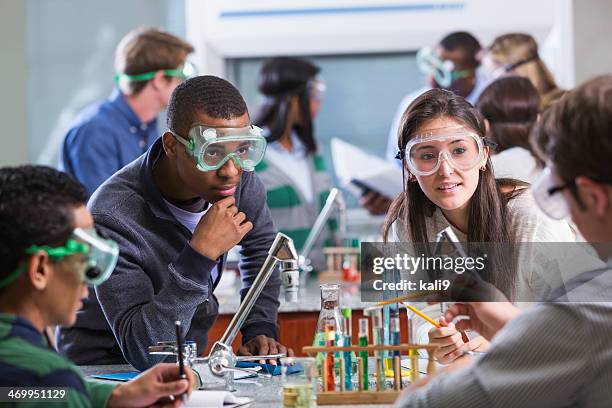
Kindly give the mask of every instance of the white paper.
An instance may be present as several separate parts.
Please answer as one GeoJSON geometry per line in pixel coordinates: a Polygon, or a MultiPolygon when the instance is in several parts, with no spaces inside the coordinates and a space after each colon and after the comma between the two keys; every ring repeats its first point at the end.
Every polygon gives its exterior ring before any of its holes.
{"type": "Polygon", "coordinates": [[[201,408],[229,408],[236,407],[250,403],[252,399],[245,397],[237,397],[230,392],[226,391],[208,391],[196,390],[191,395],[189,399],[184,406],[194,408],[200,407],[201,408]]]}
{"type": "Polygon", "coordinates": [[[363,190],[355,188],[354,181],[360,182],[368,188],[391,199],[393,199],[403,191],[402,180],[402,170],[394,164],[376,156],[367,153],[358,147],[334,137],[331,141],[331,149],[334,168],[336,175],[340,182],[352,192],[356,193],[359,197],[363,192],[363,190]]]}

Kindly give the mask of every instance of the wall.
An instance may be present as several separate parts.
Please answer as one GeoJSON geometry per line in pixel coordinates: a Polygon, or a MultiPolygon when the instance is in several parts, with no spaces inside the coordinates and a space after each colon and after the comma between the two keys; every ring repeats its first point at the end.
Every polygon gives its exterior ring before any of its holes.
{"type": "Polygon", "coordinates": [[[609,20],[612,15],[612,2],[608,0],[574,0],[573,5],[575,60],[575,73],[576,85],[595,75],[606,73],[612,73],[612,54],[610,50],[610,43],[612,39],[612,25],[609,20]]]}
{"type": "Polygon", "coordinates": [[[24,29],[26,18],[26,3],[21,1],[7,0],[0,0],[0,64],[2,71],[1,80],[2,97],[0,97],[0,121],[2,128],[0,139],[1,143],[0,150],[0,166],[13,165],[26,162],[28,157],[27,116],[27,84],[28,68],[26,60],[26,34],[24,29]]]}
{"type": "Polygon", "coordinates": [[[106,0],[102,2],[94,0],[27,0],[27,11],[28,61],[30,72],[28,86],[28,122],[30,126],[30,137],[29,160],[39,163],[56,165],[60,145],[65,131],[79,110],[90,103],[108,96],[112,88],[114,50],[120,38],[132,29],[142,25],[158,26],[184,36],[184,0],[106,0]]]}

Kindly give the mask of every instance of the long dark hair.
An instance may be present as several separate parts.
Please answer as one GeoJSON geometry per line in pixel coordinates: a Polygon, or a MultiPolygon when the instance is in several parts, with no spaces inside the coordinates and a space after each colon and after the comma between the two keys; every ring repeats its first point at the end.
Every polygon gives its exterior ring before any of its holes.
{"type": "MultiPolygon", "coordinates": [[[[469,204],[467,242],[472,243],[513,243],[507,228],[507,201],[516,195],[517,187],[527,185],[516,180],[506,179],[495,180],[490,159],[488,157],[485,170],[480,172],[478,184],[469,204]],[[502,188],[509,189],[511,193],[502,193],[502,188]]],[[[408,142],[425,123],[438,118],[450,118],[461,123],[483,139],[485,135],[485,125],[483,116],[463,98],[450,91],[441,89],[433,89],[426,92],[413,101],[403,114],[399,132],[398,147],[400,151],[404,150],[408,142]]],[[[435,237],[428,237],[425,217],[433,217],[436,206],[426,195],[417,183],[406,180],[404,190],[392,203],[383,228],[383,237],[386,242],[391,224],[397,220],[403,221],[409,227],[412,243],[426,243],[435,237]]],[[[508,259],[507,252],[501,251],[488,259],[489,267],[482,278],[493,284],[511,299],[513,298],[516,273],[515,260],[508,259]]]]}
{"type": "Polygon", "coordinates": [[[317,149],[317,144],[313,134],[312,116],[310,109],[310,95],[309,84],[321,70],[309,61],[303,59],[290,57],[276,57],[265,61],[259,73],[257,82],[259,90],[266,98],[255,117],[254,123],[259,126],[266,126],[270,132],[267,138],[268,143],[279,140],[285,132],[288,125],[287,121],[290,109],[290,104],[293,97],[297,95],[302,125],[294,124],[294,128],[300,140],[304,145],[308,153],[314,153],[317,149]]]}
{"type": "Polygon", "coordinates": [[[539,166],[543,167],[543,162],[533,151],[529,139],[530,131],[537,120],[540,109],[540,97],[536,89],[527,78],[514,76],[501,78],[491,83],[482,93],[475,106],[489,122],[489,128],[487,137],[497,144],[496,152],[500,152],[513,147],[521,147],[528,150],[536,160],[539,166]]]}

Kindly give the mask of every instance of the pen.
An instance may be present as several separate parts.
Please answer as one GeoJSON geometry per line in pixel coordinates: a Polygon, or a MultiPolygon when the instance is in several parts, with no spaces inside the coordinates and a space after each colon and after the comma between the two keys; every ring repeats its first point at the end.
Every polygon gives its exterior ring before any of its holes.
{"type": "MultiPolygon", "coordinates": [[[[183,347],[183,342],[181,334],[181,321],[175,321],[176,334],[177,338],[178,357],[179,369],[179,379],[187,379],[187,376],[185,372],[184,366],[183,347]]],[[[185,402],[187,398],[187,394],[183,393],[181,396],[182,401],[185,402]]]]}

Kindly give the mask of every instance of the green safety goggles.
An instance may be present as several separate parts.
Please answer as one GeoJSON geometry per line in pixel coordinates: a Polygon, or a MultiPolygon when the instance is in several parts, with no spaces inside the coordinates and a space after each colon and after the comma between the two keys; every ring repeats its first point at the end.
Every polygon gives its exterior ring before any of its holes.
{"type": "Polygon", "coordinates": [[[474,71],[470,69],[456,70],[453,62],[449,60],[443,60],[439,58],[431,47],[423,47],[416,53],[416,62],[419,69],[423,74],[433,76],[437,84],[444,88],[448,88],[454,81],[473,75],[474,71]]]}
{"type": "Polygon", "coordinates": [[[197,70],[194,64],[190,62],[186,62],[183,66],[176,69],[168,69],[158,70],[137,74],[130,75],[123,73],[117,73],[114,77],[114,81],[118,83],[122,81],[131,82],[138,82],[147,81],[153,78],[157,73],[157,72],[162,71],[166,76],[177,77],[182,79],[186,79],[197,75],[197,70]]]}
{"type": "Polygon", "coordinates": [[[267,144],[266,140],[262,135],[262,131],[259,127],[252,125],[239,128],[214,127],[203,124],[195,124],[190,129],[188,138],[179,135],[171,130],[170,131],[177,140],[185,146],[188,153],[194,160],[199,171],[213,171],[219,169],[229,160],[233,160],[235,165],[246,171],[253,171],[256,165],[261,162],[265,154],[267,144]]]}
{"type": "MultiPolygon", "coordinates": [[[[119,255],[119,251],[117,243],[110,239],[106,239],[99,236],[94,229],[86,229],[76,228],[71,236],[62,247],[51,247],[47,245],[33,245],[25,250],[25,254],[32,255],[39,251],[43,251],[47,253],[50,259],[55,262],[63,261],[67,256],[78,254],[87,254],[88,258],[86,267],[82,273],[82,281],[90,285],[97,285],[103,282],[110,276],[116,265],[119,255]]],[[[0,288],[5,287],[14,282],[27,268],[22,266],[0,282],[0,288]]]]}

